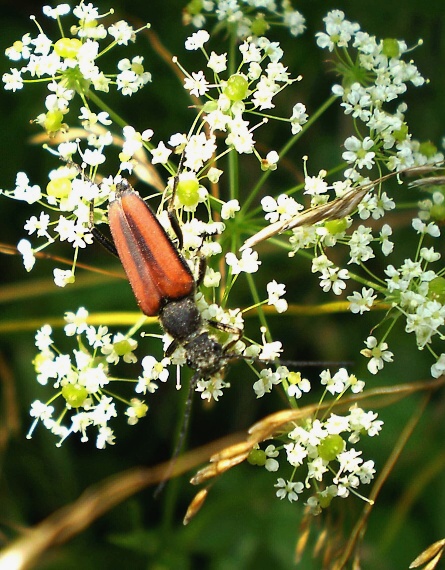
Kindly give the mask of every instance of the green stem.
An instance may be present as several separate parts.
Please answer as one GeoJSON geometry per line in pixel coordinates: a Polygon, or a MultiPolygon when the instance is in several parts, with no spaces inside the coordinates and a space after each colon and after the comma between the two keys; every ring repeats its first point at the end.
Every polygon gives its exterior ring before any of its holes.
{"type": "Polygon", "coordinates": [[[107,105],[103,101],[100,97],[98,97],[96,93],[90,89],[88,93],[88,98],[98,106],[102,110],[108,113],[111,119],[117,124],[122,127],[129,125],[125,120],[116,113],[107,105]]]}
{"type": "Polygon", "coordinates": [[[267,322],[265,315],[262,309],[261,302],[255,282],[253,278],[252,274],[246,274],[246,276],[252,296],[255,305],[257,305],[257,313],[261,326],[265,326],[267,330],[266,337],[269,343],[273,339],[271,339],[267,322]]]}

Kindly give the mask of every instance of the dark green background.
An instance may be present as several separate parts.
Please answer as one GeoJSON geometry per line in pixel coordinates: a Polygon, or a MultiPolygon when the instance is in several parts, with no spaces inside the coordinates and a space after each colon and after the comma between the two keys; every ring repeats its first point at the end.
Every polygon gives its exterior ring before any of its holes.
{"type": "MultiPolygon", "coordinates": [[[[150,568],[263,569],[292,567],[294,545],[299,535],[302,506],[276,501],[273,488],[274,476],[244,465],[218,480],[203,511],[185,530],[180,521],[194,491],[185,478],[154,501],[151,489],[120,505],[72,542],[49,553],[38,567],[44,569],[150,568]],[[170,512],[165,506],[171,497],[177,502],[170,512]]],[[[0,427],[0,519],[5,544],[16,535],[16,528],[31,526],[80,495],[85,488],[109,475],[136,465],[153,465],[169,456],[176,422],[181,416],[181,403],[173,386],[163,386],[146,420],[135,427],[118,426],[116,446],[98,452],[92,444],[80,444],[75,436],[56,449],[54,438],[40,427],[31,441],[24,439],[30,423],[29,403],[44,394],[35,381],[31,362],[35,352],[33,332],[14,332],[0,336],[3,378],[8,371],[12,375],[17,416],[13,415],[3,387],[0,427]],[[19,422],[17,429],[10,430],[5,419],[12,414],[19,422]]],[[[304,80],[295,87],[295,101],[281,101],[288,111],[294,102],[304,101],[310,115],[329,95],[333,78],[328,54],[315,48],[314,34],[322,28],[322,18],[328,9],[341,8],[365,30],[380,37],[404,38],[410,46],[423,37],[424,45],[412,54],[417,66],[432,82],[420,89],[411,88],[404,99],[409,103],[408,122],[415,137],[440,144],[444,131],[444,31],[443,2],[375,2],[304,1],[295,6],[305,15],[309,27],[303,39],[277,35],[286,53],[285,61],[294,75],[303,74],[304,80]]],[[[363,569],[403,569],[424,547],[445,535],[443,464],[444,410],[443,394],[437,392],[374,507],[362,553],[363,569]]],[[[53,261],[38,261],[31,275],[25,274],[20,258],[1,255],[0,296],[2,321],[33,318],[42,322],[85,304],[90,311],[136,309],[128,283],[121,281],[102,282],[79,270],[76,286],[60,290],[51,285],[53,261]],[[28,290],[20,296],[18,285],[27,284],[28,290]],[[44,292],[35,294],[41,284],[44,292]]],[[[369,379],[363,361],[356,356],[367,333],[379,318],[378,314],[359,319],[346,314],[326,317],[275,318],[271,323],[276,337],[284,341],[287,358],[354,361],[357,374],[369,379]]],[[[141,35],[131,53],[143,55],[155,81],[129,100],[109,94],[105,100],[139,130],[153,127],[157,138],[165,140],[172,132],[187,130],[194,113],[175,79],[141,35]]],[[[45,184],[48,170],[55,164],[49,155],[27,141],[40,130],[29,122],[42,110],[43,89],[35,85],[15,94],[0,92],[1,139],[2,151],[0,187],[13,188],[16,172],[24,169],[34,183],[45,184]]],[[[229,377],[233,388],[214,409],[206,410],[196,401],[192,423],[191,446],[202,444],[224,434],[243,429],[267,413],[280,408],[278,395],[257,402],[243,381],[244,367],[233,365],[229,377]]],[[[268,180],[264,193],[284,189],[301,180],[301,156],[309,154],[311,173],[338,164],[341,142],[352,132],[351,125],[335,105],[288,154],[286,165],[268,180]]],[[[182,2],[174,0],[125,2],[116,0],[113,5],[117,19],[126,18],[136,26],[147,20],[170,51],[178,55],[188,69],[199,69],[203,61],[194,53],[183,53],[183,40],[190,31],[181,26],[182,2]]],[[[290,303],[327,302],[305,260],[288,261],[284,251],[280,260],[268,244],[262,248],[263,271],[259,278],[263,282],[271,276],[286,283],[290,303]]],[[[373,387],[427,379],[430,359],[415,350],[413,339],[397,333],[390,340],[397,361],[367,385],[373,387]]],[[[365,456],[373,457],[381,470],[401,431],[422,398],[418,395],[380,412],[386,428],[380,437],[364,444],[365,456]]],[[[2,1],[0,53],[34,26],[27,17],[33,12],[46,25],[39,3],[2,1]]],[[[0,210],[0,242],[15,244],[24,236],[23,223],[34,211],[20,203],[2,199],[0,210]]],[[[332,518],[347,535],[364,504],[353,498],[333,508],[332,518]]],[[[272,124],[261,131],[262,151],[281,147],[288,132],[272,124]]],[[[119,266],[97,247],[82,255],[82,261],[113,268],[119,266]]],[[[242,181],[247,189],[258,174],[256,161],[247,158],[242,181]]],[[[322,568],[321,560],[312,561],[309,547],[301,569],[322,568]]],[[[251,303],[246,286],[240,285],[238,303],[245,306],[251,303]]],[[[327,521],[321,518],[314,523],[311,545],[327,521]]],[[[408,239],[402,247],[411,256],[413,246],[408,239]]],[[[9,63],[3,56],[0,72],[8,71],[9,63]]],[[[67,245],[57,252],[70,257],[71,251],[67,245]]],[[[110,6],[100,2],[103,12],[110,6]]]]}

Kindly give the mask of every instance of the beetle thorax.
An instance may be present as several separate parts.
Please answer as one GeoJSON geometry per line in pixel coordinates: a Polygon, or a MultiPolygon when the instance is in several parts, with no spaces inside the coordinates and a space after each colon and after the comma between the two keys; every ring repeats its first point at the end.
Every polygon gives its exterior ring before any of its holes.
{"type": "Polygon", "coordinates": [[[187,340],[191,339],[200,332],[202,325],[202,321],[200,313],[193,298],[189,296],[177,301],[168,301],[161,310],[159,316],[160,321],[165,332],[169,334],[180,344],[184,344],[187,340]]]}

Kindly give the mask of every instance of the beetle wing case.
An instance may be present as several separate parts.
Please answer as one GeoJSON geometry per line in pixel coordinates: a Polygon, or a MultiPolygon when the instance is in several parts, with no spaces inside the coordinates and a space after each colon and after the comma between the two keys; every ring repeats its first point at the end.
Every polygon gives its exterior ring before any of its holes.
{"type": "Polygon", "coordinates": [[[110,229],[118,254],[142,312],[148,316],[155,316],[159,314],[162,307],[171,300],[178,300],[192,294],[195,288],[195,283],[193,275],[187,264],[165,231],[152,210],[125,179],[117,187],[115,200],[110,203],[108,212],[110,229]]]}

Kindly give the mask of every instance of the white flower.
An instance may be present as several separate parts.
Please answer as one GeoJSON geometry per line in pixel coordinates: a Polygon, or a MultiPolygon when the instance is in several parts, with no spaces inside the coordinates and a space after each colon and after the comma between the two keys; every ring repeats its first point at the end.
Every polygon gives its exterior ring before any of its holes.
{"type": "Polygon", "coordinates": [[[349,243],[350,251],[350,261],[347,263],[354,263],[359,264],[375,257],[372,249],[369,245],[372,241],[372,228],[361,225],[352,233],[349,243]]]}
{"type": "Polygon", "coordinates": [[[329,370],[323,370],[320,374],[321,384],[326,386],[326,390],[333,395],[342,393],[345,389],[346,385],[348,381],[348,375],[345,369],[342,368],[332,376],[329,370]]]}
{"type": "Polygon", "coordinates": [[[287,301],[281,298],[285,293],[285,284],[280,284],[273,280],[267,284],[268,300],[268,305],[274,305],[278,313],[281,313],[286,311],[288,307],[287,301]]]}
{"type": "Polygon", "coordinates": [[[143,367],[143,374],[138,379],[138,383],[135,389],[136,392],[146,394],[147,392],[152,393],[156,390],[158,386],[155,382],[157,380],[164,382],[168,381],[169,371],[165,366],[169,363],[169,359],[165,358],[159,363],[153,356],[149,355],[144,357],[141,363],[143,367]]]}
{"type": "Polygon", "coordinates": [[[15,68],[11,68],[11,73],[4,73],[2,77],[2,81],[4,82],[4,86],[5,90],[9,90],[14,92],[18,90],[23,88],[23,79],[21,75],[21,71],[15,68]]]}
{"type": "Polygon", "coordinates": [[[390,255],[394,248],[394,243],[389,240],[388,238],[393,232],[392,228],[388,224],[384,224],[380,231],[380,235],[379,239],[381,243],[382,253],[386,256],[390,255]]]}
{"type": "Polygon", "coordinates": [[[209,60],[207,66],[211,69],[216,73],[220,73],[226,70],[227,66],[227,53],[220,54],[216,54],[213,50],[210,55],[209,60]]]}
{"type": "Polygon", "coordinates": [[[270,472],[274,472],[278,470],[279,466],[279,462],[274,458],[279,456],[279,452],[274,445],[268,445],[264,451],[267,458],[265,464],[266,470],[270,472]]]}
{"type": "Polygon", "coordinates": [[[47,351],[52,346],[53,342],[50,335],[52,334],[52,329],[50,325],[45,325],[36,332],[35,339],[35,345],[42,353],[47,351]]]}
{"type": "Polygon", "coordinates": [[[325,170],[322,170],[317,177],[313,176],[305,176],[305,187],[304,194],[315,196],[326,193],[328,190],[328,184],[323,178],[327,174],[325,170]]]}
{"type": "Polygon", "coordinates": [[[378,344],[377,339],[373,336],[369,336],[365,342],[367,348],[360,351],[362,355],[370,359],[367,366],[368,370],[373,374],[375,374],[384,367],[384,362],[393,362],[393,353],[388,350],[388,344],[384,342],[378,344]]]}
{"type": "Polygon", "coordinates": [[[214,134],[207,135],[203,132],[192,135],[189,139],[184,149],[184,167],[189,169],[195,172],[202,168],[202,167],[206,161],[210,160],[213,154],[216,150],[216,140],[214,134]]]}
{"type": "Polygon", "coordinates": [[[428,248],[424,247],[420,249],[420,256],[426,261],[431,263],[432,262],[438,261],[441,257],[440,253],[435,251],[433,247],[428,248]]]}
{"type": "Polygon", "coordinates": [[[210,39],[209,33],[205,30],[199,30],[187,38],[185,42],[185,49],[192,51],[202,48],[206,42],[210,39]]]}
{"type": "Polygon", "coordinates": [[[121,20],[109,26],[107,32],[113,37],[114,37],[118,45],[127,45],[130,41],[134,42],[136,38],[135,32],[132,26],[130,26],[125,20],[121,20]]]}
{"type": "Polygon", "coordinates": [[[191,76],[185,78],[184,83],[184,88],[189,91],[191,95],[195,95],[197,97],[204,95],[209,89],[209,84],[204,75],[203,70],[198,72],[192,72],[191,76]]]}
{"type": "Polygon", "coordinates": [[[32,248],[31,243],[27,240],[23,239],[19,241],[17,246],[17,250],[22,254],[24,266],[27,272],[31,271],[35,263],[34,251],[32,248]]]}
{"type": "MultiPolygon", "coordinates": [[[[259,355],[259,359],[267,361],[273,361],[279,358],[282,351],[282,343],[279,341],[272,342],[263,344],[261,352],[259,355]]],[[[280,380],[281,382],[281,377],[280,380]]]]}
{"type": "Polygon", "coordinates": [[[444,374],[445,374],[445,353],[442,353],[437,360],[436,363],[431,366],[431,374],[434,378],[438,378],[444,374]]]}
{"type": "Polygon", "coordinates": [[[152,154],[152,164],[156,164],[158,163],[163,164],[167,163],[172,151],[166,147],[162,140],[158,145],[158,146],[150,151],[152,154]]]}
{"type": "Polygon", "coordinates": [[[433,221],[428,224],[424,223],[420,218],[414,218],[412,221],[412,227],[416,230],[418,234],[429,235],[433,237],[440,237],[440,230],[438,226],[433,221]]]}
{"type": "MultiPolygon", "coordinates": [[[[61,16],[68,14],[71,10],[71,8],[69,4],[59,4],[56,8],[52,8],[49,6],[43,6],[42,11],[44,15],[48,17],[53,19],[57,19],[61,16]]],[[[76,15],[75,11],[72,12],[76,15]]]]}
{"type": "Polygon", "coordinates": [[[71,284],[75,282],[75,276],[72,270],[63,270],[56,268],[53,270],[54,280],[55,284],[60,287],[64,287],[68,284],[71,284]]]}
{"type": "Polygon", "coordinates": [[[14,61],[18,61],[21,59],[25,60],[29,58],[32,52],[32,48],[30,47],[32,44],[31,37],[29,33],[22,36],[21,40],[15,41],[13,45],[5,50],[5,54],[10,60],[14,61]]]}
{"type": "Polygon", "coordinates": [[[219,374],[207,380],[201,379],[199,380],[196,387],[196,391],[201,393],[201,398],[206,400],[210,402],[211,400],[218,401],[223,394],[223,388],[229,387],[229,384],[225,383],[219,374]]]}
{"type": "Polygon", "coordinates": [[[283,24],[288,27],[291,35],[295,37],[302,34],[306,28],[305,24],[306,20],[302,14],[296,10],[286,9],[284,13],[283,24]]]}
{"type": "Polygon", "coordinates": [[[302,126],[307,122],[308,118],[305,105],[302,103],[297,103],[293,108],[292,114],[290,118],[291,126],[291,131],[293,135],[298,134],[302,130],[302,126]]]}
{"type": "Polygon", "coordinates": [[[105,157],[101,150],[97,149],[92,150],[90,149],[85,149],[83,156],[83,161],[87,164],[94,167],[104,163],[105,161],[105,157]]]}
{"type": "Polygon", "coordinates": [[[32,204],[36,202],[41,199],[42,195],[40,187],[37,185],[30,186],[28,176],[23,172],[18,172],[16,178],[16,186],[13,192],[13,197],[18,200],[22,200],[27,202],[28,204],[32,204]]]}
{"type": "Polygon", "coordinates": [[[295,201],[295,199],[285,194],[280,194],[276,200],[270,196],[265,196],[261,201],[262,208],[266,213],[265,219],[272,223],[273,223],[279,220],[285,221],[290,219],[303,209],[302,205],[295,201]]]}
{"type": "Polygon", "coordinates": [[[349,279],[349,272],[345,269],[341,269],[337,267],[329,267],[322,270],[320,277],[320,285],[325,293],[332,290],[335,295],[340,295],[346,287],[345,279],[349,279]]]}
{"type": "Polygon", "coordinates": [[[87,323],[87,319],[89,315],[88,311],[84,307],[80,307],[76,313],[70,312],[65,312],[64,319],[67,324],[64,328],[65,334],[68,336],[72,336],[76,334],[81,334],[86,331],[88,327],[87,323]]]}
{"type": "Polygon", "coordinates": [[[373,295],[374,291],[372,288],[363,287],[361,292],[355,291],[352,295],[347,297],[350,304],[349,308],[352,313],[358,313],[362,314],[365,312],[370,310],[374,303],[374,301],[377,297],[377,295],[373,295]]]}
{"type": "Polygon", "coordinates": [[[230,219],[235,217],[235,213],[239,211],[240,210],[240,206],[238,200],[234,199],[223,204],[221,210],[221,218],[224,220],[230,219]]]}
{"type": "Polygon", "coordinates": [[[300,372],[292,372],[288,374],[287,380],[289,384],[287,391],[289,397],[294,397],[298,399],[302,397],[303,393],[307,393],[311,390],[311,385],[308,379],[302,377],[300,372]]]}
{"type": "Polygon", "coordinates": [[[332,52],[336,46],[341,47],[347,47],[354,34],[359,31],[360,28],[359,24],[346,21],[344,13],[340,10],[331,10],[324,19],[326,27],[326,33],[322,32],[318,32],[316,35],[317,39],[317,45],[322,48],[326,48],[332,52]]]}
{"type": "Polygon", "coordinates": [[[241,259],[238,259],[234,253],[230,252],[226,254],[226,262],[229,267],[231,267],[232,273],[234,276],[242,272],[249,273],[255,273],[258,269],[261,263],[258,259],[258,253],[250,248],[247,248],[242,252],[241,259]]]}
{"type": "Polygon", "coordinates": [[[99,449],[104,449],[106,445],[115,445],[115,438],[113,430],[107,426],[100,426],[98,431],[99,431],[96,441],[96,447],[99,449]]]}
{"type": "Polygon", "coordinates": [[[342,154],[342,158],[350,164],[356,165],[358,169],[364,168],[371,169],[374,163],[375,152],[368,150],[374,147],[374,141],[369,137],[365,137],[362,142],[356,136],[350,136],[345,140],[344,145],[347,151],[342,154]]]}
{"type": "Polygon", "coordinates": [[[230,132],[226,139],[226,144],[229,146],[233,146],[238,153],[243,154],[243,153],[248,154],[253,152],[254,144],[253,134],[249,129],[249,123],[237,115],[228,125],[230,132]]]}
{"type": "Polygon", "coordinates": [[[266,393],[270,393],[274,385],[281,383],[281,379],[279,374],[268,369],[265,369],[261,371],[259,380],[254,383],[253,388],[257,398],[263,397],[266,393]]]}
{"type": "Polygon", "coordinates": [[[274,485],[277,489],[276,496],[281,500],[287,498],[291,502],[298,500],[298,496],[304,489],[304,483],[297,481],[299,482],[286,481],[282,478],[278,478],[277,483],[274,485]]]}

